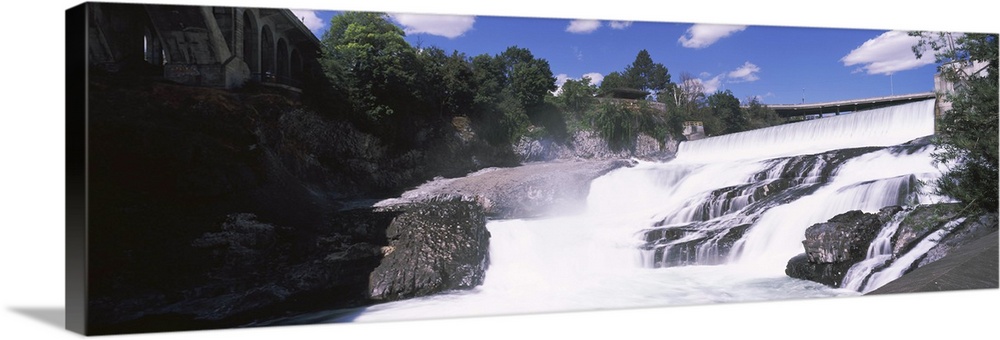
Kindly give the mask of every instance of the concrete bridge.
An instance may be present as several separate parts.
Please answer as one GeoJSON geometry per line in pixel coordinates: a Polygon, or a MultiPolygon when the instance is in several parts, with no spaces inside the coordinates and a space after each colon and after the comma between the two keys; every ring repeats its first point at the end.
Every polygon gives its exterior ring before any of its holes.
{"type": "Polygon", "coordinates": [[[772,109],[780,116],[786,118],[795,118],[812,115],[835,114],[865,110],[937,98],[936,92],[920,93],[869,98],[805,104],[785,104],[767,105],[772,109]]]}
{"type": "Polygon", "coordinates": [[[252,81],[299,90],[304,76],[319,69],[317,60],[320,50],[320,42],[288,9],[98,3],[87,3],[88,35],[88,64],[113,72],[161,72],[165,79],[188,85],[228,88],[235,88],[252,81]]]}
{"type": "Polygon", "coordinates": [[[788,118],[814,115],[831,114],[836,114],[884,107],[931,99],[935,99],[937,96],[935,92],[926,92],[922,93],[878,97],[837,101],[819,103],[799,104],[780,104],[768,105],[768,107],[774,110],[780,117],[788,118]]]}

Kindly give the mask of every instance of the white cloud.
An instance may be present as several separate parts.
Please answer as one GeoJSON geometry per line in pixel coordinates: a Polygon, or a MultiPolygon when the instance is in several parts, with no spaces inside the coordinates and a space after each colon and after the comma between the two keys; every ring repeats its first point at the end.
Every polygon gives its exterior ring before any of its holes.
{"type": "Polygon", "coordinates": [[[703,93],[710,95],[718,91],[724,84],[731,83],[752,82],[760,79],[757,74],[760,72],[760,67],[748,61],[733,71],[721,73],[714,76],[710,73],[706,72],[701,72],[697,78],[692,79],[695,83],[700,84],[703,88],[703,93]]]}
{"type": "Polygon", "coordinates": [[[708,79],[709,75],[703,72],[699,78],[692,78],[686,81],[700,86],[703,94],[710,95],[716,92],[721,86],[723,82],[725,75],[723,74],[717,75],[708,79]]]}
{"type": "Polygon", "coordinates": [[[291,10],[292,13],[303,22],[303,24],[315,34],[320,35],[326,27],[326,23],[317,15],[315,11],[309,10],[291,10]]]}
{"type": "Polygon", "coordinates": [[[556,93],[558,93],[567,80],[572,79],[566,74],[559,74],[554,77],[556,77],[556,81],[555,83],[557,87],[557,89],[556,93]]]}
{"type": "Polygon", "coordinates": [[[590,78],[590,84],[594,85],[598,85],[603,81],[604,77],[602,74],[594,72],[590,73],[588,73],[583,75],[581,78],[584,77],[590,78]]]}
{"type": "Polygon", "coordinates": [[[934,63],[933,53],[924,53],[922,58],[917,59],[912,51],[912,46],[919,42],[919,37],[913,37],[902,31],[889,31],[865,42],[840,59],[846,67],[860,65],[852,72],[856,73],[863,70],[868,74],[880,74],[887,75],[897,72],[916,68],[934,63]]]}
{"type": "Polygon", "coordinates": [[[710,95],[714,93],[721,87],[722,83],[723,75],[718,75],[708,80],[698,79],[701,83],[704,89],[704,93],[707,95],[710,95]]]}
{"type": "Polygon", "coordinates": [[[731,79],[736,79],[730,82],[752,82],[757,80],[760,78],[756,74],[761,70],[758,66],[747,61],[741,66],[735,70],[728,73],[727,77],[731,79]]]}
{"type": "Polygon", "coordinates": [[[601,26],[601,22],[596,20],[572,20],[566,28],[567,32],[579,34],[585,34],[590,33],[596,30],[601,26]]]}
{"type": "Polygon", "coordinates": [[[620,30],[625,29],[631,26],[633,22],[631,21],[610,21],[609,26],[613,29],[615,29],[620,30]]]}
{"type": "MultiPolygon", "coordinates": [[[[565,30],[567,32],[579,34],[588,34],[593,32],[603,26],[602,22],[597,20],[571,20],[565,30]]],[[[616,30],[623,30],[631,26],[633,22],[631,21],[610,21],[608,24],[609,27],[616,30]]]]}
{"type": "Polygon", "coordinates": [[[467,32],[472,29],[475,22],[475,16],[441,15],[411,14],[391,14],[390,16],[393,20],[402,25],[405,33],[410,34],[418,34],[423,33],[433,35],[441,36],[452,39],[462,36],[467,32]]]}
{"type": "MultiPolygon", "coordinates": [[[[754,95],[749,98],[750,100],[755,99],[760,103],[764,103],[764,99],[768,97],[772,97],[776,95],[772,92],[769,92],[763,95],[754,95]]],[[[744,104],[749,104],[749,100],[743,100],[744,104]]]]}
{"type": "Polygon", "coordinates": [[[698,49],[707,47],[713,44],[720,39],[728,36],[736,32],[745,30],[746,26],[721,25],[699,24],[695,24],[689,28],[684,36],[682,36],[677,40],[685,47],[698,49]]]}
{"type": "Polygon", "coordinates": [[[557,88],[553,93],[554,95],[558,95],[561,93],[562,87],[566,82],[566,81],[571,79],[575,80],[579,80],[585,77],[590,78],[590,85],[599,85],[604,77],[601,73],[593,72],[591,73],[587,73],[583,75],[579,78],[572,78],[565,74],[561,74],[555,75],[557,88]]]}

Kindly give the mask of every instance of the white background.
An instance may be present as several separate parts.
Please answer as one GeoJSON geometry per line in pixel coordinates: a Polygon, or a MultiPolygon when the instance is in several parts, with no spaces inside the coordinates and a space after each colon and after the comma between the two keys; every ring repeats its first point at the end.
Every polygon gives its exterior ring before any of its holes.
{"type": "MultiPolygon", "coordinates": [[[[118,336],[114,339],[212,339],[221,338],[258,339],[379,339],[392,337],[424,339],[625,338],[677,339],[689,338],[839,339],[889,337],[896,339],[959,339],[992,338],[997,332],[996,319],[1000,298],[1000,290],[993,290],[702,306],[368,324],[341,324],[118,336]]],[[[40,338],[78,338],[76,334],[63,330],[64,292],[65,147],[64,72],[64,10],[80,3],[71,1],[16,0],[5,7],[0,38],[0,99],[0,248],[3,264],[0,268],[0,339],[40,338]]],[[[285,7],[439,13],[502,15],[797,26],[998,32],[996,11],[967,1],[943,2],[947,7],[914,2],[905,5],[883,4],[872,1],[688,1],[679,5],[657,0],[652,6],[636,0],[578,1],[504,0],[483,4],[478,1],[338,1],[203,1],[155,1],[159,3],[205,4],[256,7],[285,7]]]]}

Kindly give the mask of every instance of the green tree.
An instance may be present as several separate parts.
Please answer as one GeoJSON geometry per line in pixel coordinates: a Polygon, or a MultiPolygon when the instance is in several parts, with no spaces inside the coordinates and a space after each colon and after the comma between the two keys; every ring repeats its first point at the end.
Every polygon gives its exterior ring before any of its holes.
{"type": "Polygon", "coordinates": [[[557,98],[559,103],[563,105],[568,110],[577,113],[581,113],[589,107],[594,101],[594,97],[599,89],[589,82],[592,80],[588,77],[584,77],[579,80],[568,79],[563,85],[557,98]]]}
{"type": "Polygon", "coordinates": [[[497,57],[500,61],[506,83],[512,94],[524,107],[536,106],[544,102],[544,98],[552,91],[556,91],[555,79],[552,73],[548,62],[543,59],[536,59],[528,49],[511,46],[497,57]]]}
{"type": "Polygon", "coordinates": [[[749,129],[758,129],[781,124],[784,120],[773,110],[765,105],[756,97],[747,98],[747,105],[745,108],[745,115],[749,118],[750,122],[749,129]]]}
{"type": "Polygon", "coordinates": [[[602,95],[606,95],[615,90],[637,90],[648,93],[658,95],[670,87],[670,75],[666,67],[662,64],[653,62],[648,52],[644,49],[639,51],[633,63],[627,66],[623,72],[613,72],[605,76],[600,87],[602,95]]]}
{"type": "Polygon", "coordinates": [[[528,107],[541,104],[549,93],[556,89],[555,80],[547,61],[543,59],[536,59],[529,50],[512,46],[499,55],[491,56],[485,54],[477,56],[472,59],[472,65],[475,79],[481,89],[477,94],[477,102],[482,103],[495,102],[505,95],[517,100],[522,107],[528,107]]]}
{"type": "Polygon", "coordinates": [[[345,83],[356,112],[362,112],[370,119],[376,122],[393,115],[398,111],[404,111],[412,105],[414,83],[418,69],[415,50],[404,40],[405,34],[400,28],[389,22],[384,13],[358,12],[346,12],[331,18],[331,27],[324,35],[322,39],[323,56],[321,62],[329,76],[345,83]]]}
{"type": "Polygon", "coordinates": [[[528,114],[531,109],[544,103],[546,96],[556,89],[555,81],[547,60],[537,59],[526,49],[511,46],[501,54],[490,56],[485,54],[477,56],[472,59],[473,76],[478,87],[474,99],[477,110],[477,129],[492,143],[505,143],[515,139],[526,130],[530,123],[528,114]]]}
{"type": "Polygon", "coordinates": [[[474,56],[471,61],[473,72],[474,81],[478,86],[474,100],[475,104],[480,105],[491,105],[498,102],[501,92],[506,85],[506,79],[503,72],[501,63],[492,56],[485,54],[474,56]]]}
{"type": "Polygon", "coordinates": [[[597,131],[607,142],[610,148],[617,151],[621,151],[632,146],[632,142],[635,138],[638,131],[638,115],[624,103],[609,101],[600,104],[595,113],[593,125],[597,131]]]}
{"type": "Polygon", "coordinates": [[[744,131],[749,129],[750,124],[749,120],[741,108],[739,100],[734,96],[729,89],[724,91],[719,91],[707,97],[707,104],[713,116],[717,117],[722,120],[723,125],[721,133],[726,134],[744,131]]]}
{"type": "Polygon", "coordinates": [[[612,91],[616,89],[620,89],[629,88],[626,80],[622,73],[616,71],[610,73],[604,77],[600,86],[600,93],[603,95],[607,95],[612,91]]]}
{"type": "Polygon", "coordinates": [[[658,63],[654,63],[650,55],[646,49],[640,50],[632,64],[626,67],[623,74],[627,87],[641,90],[652,93],[657,94],[665,90],[670,82],[670,75],[667,68],[662,64],[658,63]]]}
{"type": "Polygon", "coordinates": [[[939,121],[935,139],[937,148],[933,154],[935,160],[949,167],[937,182],[938,193],[947,195],[983,211],[996,212],[998,208],[998,111],[998,35],[973,33],[965,34],[910,32],[921,39],[913,49],[918,59],[927,48],[935,53],[936,61],[942,64],[937,68],[943,78],[954,84],[954,91],[945,95],[945,99],[951,103],[951,109],[945,111],[939,121]]]}
{"type": "Polygon", "coordinates": [[[419,98],[424,102],[428,112],[437,114],[437,118],[446,118],[466,114],[474,108],[474,100],[476,93],[476,85],[470,60],[464,54],[454,51],[450,56],[441,49],[436,47],[429,47],[421,50],[418,54],[418,59],[421,66],[416,88],[419,98]]]}

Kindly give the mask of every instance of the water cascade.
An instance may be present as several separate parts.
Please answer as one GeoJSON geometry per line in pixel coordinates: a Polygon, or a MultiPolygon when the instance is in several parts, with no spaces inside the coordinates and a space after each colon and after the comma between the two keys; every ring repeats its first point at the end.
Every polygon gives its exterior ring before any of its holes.
{"type": "Polygon", "coordinates": [[[866,292],[876,289],[897,278],[903,275],[905,271],[911,268],[914,262],[921,258],[925,254],[945,236],[951,228],[965,221],[963,217],[954,221],[949,222],[949,224],[927,236],[912,249],[895,261],[887,268],[871,275],[870,281],[863,291],[866,292]]]}
{"type": "Polygon", "coordinates": [[[912,268],[913,264],[923,256],[955,227],[965,221],[965,217],[951,221],[940,229],[933,232],[925,237],[911,249],[893,261],[891,254],[891,238],[895,234],[901,220],[909,212],[903,211],[894,216],[891,222],[885,225],[871,245],[865,260],[852,266],[845,277],[842,287],[866,293],[881,287],[903,275],[906,271],[912,268]]]}
{"type": "Polygon", "coordinates": [[[847,289],[861,291],[866,280],[875,270],[891,260],[892,254],[892,244],[891,239],[896,233],[900,224],[910,211],[904,210],[895,214],[890,221],[880,231],[869,247],[866,255],[866,259],[852,266],[845,276],[841,286],[847,289]]]}
{"type": "MultiPolygon", "coordinates": [[[[377,305],[332,321],[398,320],[422,318],[618,308],[855,295],[855,289],[837,289],[787,277],[783,271],[789,259],[801,252],[805,228],[852,209],[874,212],[885,206],[934,202],[938,199],[916,184],[931,181],[941,172],[934,167],[927,142],[909,142],[933,134],[933,100],[925,101],[682,143],[676,159],[665,163],[641,162],[633,167],[616,170],[592,182],[584,214],[544,219],[491,221],[490,265],[484,284],[475,289],[377,305]]],[[[873,245],[872,259],[883,255],[880,245],[873,245]]],[[[876,283],[881,276],[867,279],[876,283]]]]}

